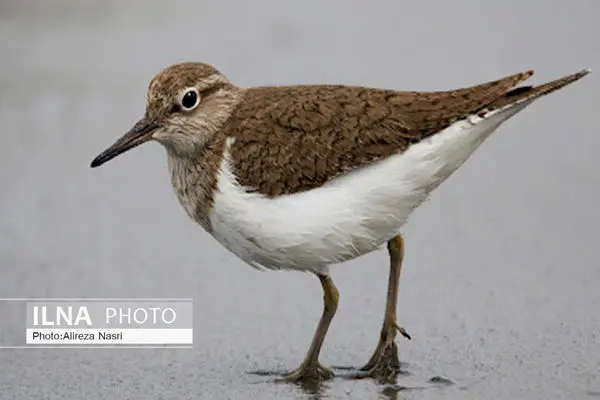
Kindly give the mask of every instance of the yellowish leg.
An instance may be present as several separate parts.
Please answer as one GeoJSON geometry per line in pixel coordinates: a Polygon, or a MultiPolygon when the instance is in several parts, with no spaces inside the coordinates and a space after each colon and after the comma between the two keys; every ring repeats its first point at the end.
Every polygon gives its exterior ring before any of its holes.
{"type": "Polygon", "coordinates": [[[322,346],[326,334],[337,309],[339,298],[339,293],[331,278],[326,275],[317,275],[321,283],[324,293],[323,299],[324,301],[324,307],[323,312],[315,333],[310,347],[303,362],[297,369],[283,377],[283,380],[290,382],[324,380],[329,379],[333,377],[333,372],[320,364],[318,359],[322,346]]]}
{"type": "Polygon", "coordinates": [[[361,370],[366,371],[368,375],[375,376],[387,375],[391,372],[397,372],[400,366],[397,347],[395,343],[396,333],[398,331],[404,336],[410,340],[410,337],[403,328],[398,326],[396,320],[396,309],[397,305],[398,289],[404,253],[404,242],[402,236],[398,235],[389,241],[387,245],[390,258],[390,267],[385,314],[379,342],[372,356],[365,366],[361,370]]]}

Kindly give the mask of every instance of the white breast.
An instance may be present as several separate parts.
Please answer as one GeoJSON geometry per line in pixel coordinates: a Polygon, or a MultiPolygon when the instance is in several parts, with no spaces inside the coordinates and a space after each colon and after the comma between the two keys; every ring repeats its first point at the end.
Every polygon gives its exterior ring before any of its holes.
{"type": "Polygon", "coordinates": [[[491,112],[483,117],[473,116],[455,123],[439,133],[411,147],[402,153],[342,175],[318,188],[303,192],[271,199],[256,193],[249,193],[239,185],[232,170],[228,143],[219,174],[218,191],[210,218],[213,236],[228,249],[253,266],[271,269],[295,269],[326,273],[328,265],[351,259],[376,249],[398,233],[413,210],[426,199],[427,195],[461,165],[483,141],[504,121],[528,105],[529,101],[491,112]]]}

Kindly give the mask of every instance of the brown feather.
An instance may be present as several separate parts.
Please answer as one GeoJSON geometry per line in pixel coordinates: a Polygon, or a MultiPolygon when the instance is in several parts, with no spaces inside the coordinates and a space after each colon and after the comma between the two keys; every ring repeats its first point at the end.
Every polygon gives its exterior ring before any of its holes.
{"type": "Polygon", "coordinates": [[[277,196],[312,189],[343,173],[403,151],[410,146],[442,130],[454,122],[496,102],[501,105],[500,99],[513,87],[533,75],[532,70],[495,81],[463,89],[439,92],[412,92],[329,85],[318,86],[265,87],[248,89],[242,101],[222,128],[222,134],[236,139],[230,150],[239,183],[268,196],[277,196]]]}

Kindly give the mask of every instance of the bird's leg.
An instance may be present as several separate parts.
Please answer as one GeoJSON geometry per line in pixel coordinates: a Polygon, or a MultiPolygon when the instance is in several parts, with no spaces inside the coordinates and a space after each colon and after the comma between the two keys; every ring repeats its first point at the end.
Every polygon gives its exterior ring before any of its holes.
{"type": "Polygon", "coordinates": [[[387,245],[390,258],[390,267],[385,314],[379,342],[371,358],[361,370],[366,372],[367,375],[377,377],[399,371],[400,365],[397,346],[395,342],[396,333],[397,331],[410,340],[410,337],[405,330],[397,325],[396,318],[396,311],[399,281],[400,277],[404,252],[404,242],[402,236],[399,235],[388,241],[387,245]]]}
{"type": "Polygon", "coordinates": [[[333,377],[333,372],[319,364],[318,357],[325,337],[331,322],[337,310],[339,295],[338,291],[332,280],[329,276],[317,274],[323,288],[324,294],[323,298],[324,302],[324,307],[323,312],[315,333],[310,347],[302,363],[297,369],[286,375],[282,379],[289,382],[308,381],[319,381],[329,379],[333,377]]]}

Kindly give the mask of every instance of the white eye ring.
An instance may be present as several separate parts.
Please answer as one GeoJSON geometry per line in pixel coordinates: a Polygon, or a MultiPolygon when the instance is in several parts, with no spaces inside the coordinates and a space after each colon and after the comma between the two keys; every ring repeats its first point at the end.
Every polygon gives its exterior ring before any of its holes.
{"type": "Polygon", "coordinates": [[[200,102],[200,96],[196,88],[191,87],[184,90],[179,102],[182,110],[187,111],[191,111],[197,107],[200,102]]]}

